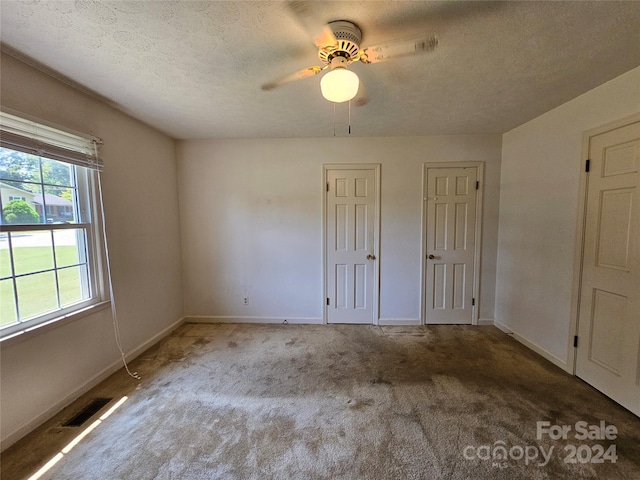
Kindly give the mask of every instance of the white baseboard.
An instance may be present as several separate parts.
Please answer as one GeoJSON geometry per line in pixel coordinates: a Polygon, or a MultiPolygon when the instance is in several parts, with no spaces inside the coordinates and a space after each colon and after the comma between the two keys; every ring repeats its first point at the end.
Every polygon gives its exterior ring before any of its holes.
{"type": "Polygon", "coordinates": [[[248,323],[259,324],[282,324],[286,322],[288,324],[323,324],[323,318],[309,317],[253,317],[231,316],[188,316],[184,318],[186,323],[240,323],[244,324],[248,323]]]}
{"type": "MultiPolygon", "coordinates": [[[[259,324],[282,324],[286,320],[288,324],[324,324],[323,318],[309,317],[256,317],[226,316],[188,316],[184,318],[186,323],[240,323],[244,324],[248,323],[259,324]]],[[[420,319],[380,319],[377,325],[384,326],[412,326],[421,325],[420,319]]]]}
{"type": "Polygon", "coordinates": [[[513,334],[513,331],[507,327],[507,326],[496,320],[494,320],[494,326],[496,327],[505,333],[509,335],[513,334]]]}
{"type": "MultiPolygon", "coordinates": [[[[185,317],[183,317],[167,327],[157,334],[150,339],[136,347],[133,350],[126,354],[126,360],[129,361],[135,358],[167,336],[185,322],[185,317]]],[[[117,361],[116,366],[119,365],[117,361]]]]}
{"type": "MultiPolygon", "coordinates": [[[[2,439],[0,443],[0,451],[3,451],[51,418],[82,395],[117,371],[123,367],[122,360],[119,359],[95,375],[61,399],[45,411],[29,421],[25,423],[2,439]]],[[[126,354],[127,361],[132,360],[165,337],[178,327],[184,322],[184,318],[181,318],[148,340],[137,346],[133,350],[126,354]]]]}
{"type": "Polygon", "coordinates": [[[525,338],[525,337],[515,332],[505,325],[497,321],[494,321],[495,326],[528,348],[541,356],[563,370],[568,372],[568,366],[566,361],[549,352],[543,348],[525,338]]]}
{"type": "Polygon", "coordinates": [[[477,322],[477,325],[480,326],[492,326],[495,324],[494,319],[485,319],[479,318],[477,322]]]}
{"type": "Polygon", "coordinates": [[[384,319],[380,318],[378,322],[378,326],[417,326],[421,325],[421,319],[384,319]]]}

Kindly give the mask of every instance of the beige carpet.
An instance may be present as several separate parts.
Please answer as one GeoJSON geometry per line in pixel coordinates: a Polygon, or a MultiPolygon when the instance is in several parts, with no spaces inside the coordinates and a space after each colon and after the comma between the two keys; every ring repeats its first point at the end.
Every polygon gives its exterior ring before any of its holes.
{"type": "Polygon", "coordinates": [[[130,398],[40,478],[44,479],[166,479],[572,479],[640,480],[640,420],[581,381],[566,374],[493,327],[403,327],[186,324],[131,364],[143,377],[139,384],[120,372],[2,455],[2,480],[27,478],[101,414],[77,429],[59,425],[94,397],[115,398],[101,413],[125,394],[130,398]],[[581,420],[590,425],[614,425],[618,432],[615,439],[576,440],[575,424],[581,420]],[[572,428],[566,439],[537,438],[537,421],[572,428]],[[571,445],[575,445],[576,457],[571,457],[571,445]]]}

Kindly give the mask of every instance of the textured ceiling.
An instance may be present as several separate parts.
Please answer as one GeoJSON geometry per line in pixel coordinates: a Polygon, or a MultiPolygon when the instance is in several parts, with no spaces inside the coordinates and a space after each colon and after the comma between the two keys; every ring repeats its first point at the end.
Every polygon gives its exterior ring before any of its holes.
{"type": "MultiPolygon", "coordinates": [[[[319,75],[264,93],[259,85],[305,67],[319,64],[314,45],[283,2],[215,1],[0,1],[1,38],[5,51],[16,53],[58,73],[106,99],[133,116],[177,138],[226,137],[291,137],[332,136],[334,132],[334,106],[320,96],[319,75]]],[[[321,20],[349,19],[362,27],[364,46],[400,38],[437,34],[440,43],[435,52],[371,65],[355,63],[351,67],[360,77],[371,100],[364,106],[351,108],[352,135],[379,136],[505,132],[640,64],[640,2],[412,2],[341,1],[311,3],[321,20]]],[[[335,113],[336,135],[347,135],[347,104],[339,104],[335,113]]]]}

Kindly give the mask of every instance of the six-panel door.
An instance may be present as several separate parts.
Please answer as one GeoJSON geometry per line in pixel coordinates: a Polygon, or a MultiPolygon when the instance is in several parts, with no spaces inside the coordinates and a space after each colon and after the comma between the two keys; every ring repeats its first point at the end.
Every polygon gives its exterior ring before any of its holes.
{"type": "Polygon", "coordinates": [[[477,170],[474,166],[467,168],[427,168],[426,178],[427,192],[426,246],[426,309],[425,314],[426,324],[471,324],[473,311],[473,294],[476,212],[476,190],[477,170]]]}
{"type": "Polygon", "coordinates": [[[327,291],[328,298],[327,315],[327,323],[349,323],[372,324],[374,320],[374,298],[375,242],[376,198],[375,169],[361,169],[347,170],[337,169],[327,171],[327,184],[326,253],[327,291]]]}
{"type": "Polygon", "coordinates": [[[631,124],[590,138],[590,170],[588,174],[582,276],[579,309],[576,375],[583,379],[636,414],[640,414],[640,266],[640,122],[631,124]]]}

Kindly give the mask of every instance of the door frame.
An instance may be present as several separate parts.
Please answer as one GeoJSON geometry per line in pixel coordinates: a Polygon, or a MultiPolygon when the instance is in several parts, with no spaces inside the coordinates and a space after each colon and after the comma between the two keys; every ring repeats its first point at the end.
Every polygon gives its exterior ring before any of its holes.
{"type": "Polygon", "coordinates": [[[583,267],[586,220],[586,212],[588,188],[588,176],[585,170],[585,163],[589,156],[591,138],[633,123],[640,121],[640,112],[605,124],[583,132],[581,155],[579,163],[580,170],[577,217],[576,234],[574,254],[574,267],[571,300],[570,322],[567,341],[568,349],[566,371],[575,376],[577,364],[577,349],[574,345],[574,338],[578,335],[583,267]]]}
{"type": "Polygon", "coordinates": [[[477,172],[477,180],[480,186],[477,190],[476,203],[475,239],[474,254],[473,297],[475,300],[475,304],[472,309],[472,314],[471,325],[478,325],[480,298],[480,280],[481,258],[483,197],[484,187],[484,161],[468,161],[466,162],[424,162],[422,170],[423,196],[421,217],[422,225],[421,259],[422,259],[421,278],[421,325],[426,325],[426,318],[427,304],[426,299],[427,263],[427,199],[428,195],[427,186],[427,174],[429,169],[450,168],[476,168],[477,172]]]}
{"type": "Polygon", "coordinates": [[[323,324],[328,324],[328,311],[326,303],[328,297],[327,254],[327,194],[328,172],[334,170],[373,170],[375,187],[376,188],[374,214],[374,225],[373,254],[377,258],[374,262],[372,302],[373,302],[373,312],[372,325],[379,325],[379,305],[380,271],[379,267],[381,258],[379,244],[380,239],[381,197],[381,164],[377,163],[357,163],[355,164],[323,164],[322,185],[322,224],[321,228],[322,240],[322,271],[323,293],[322,301],[323,309],[323,324]]]}

